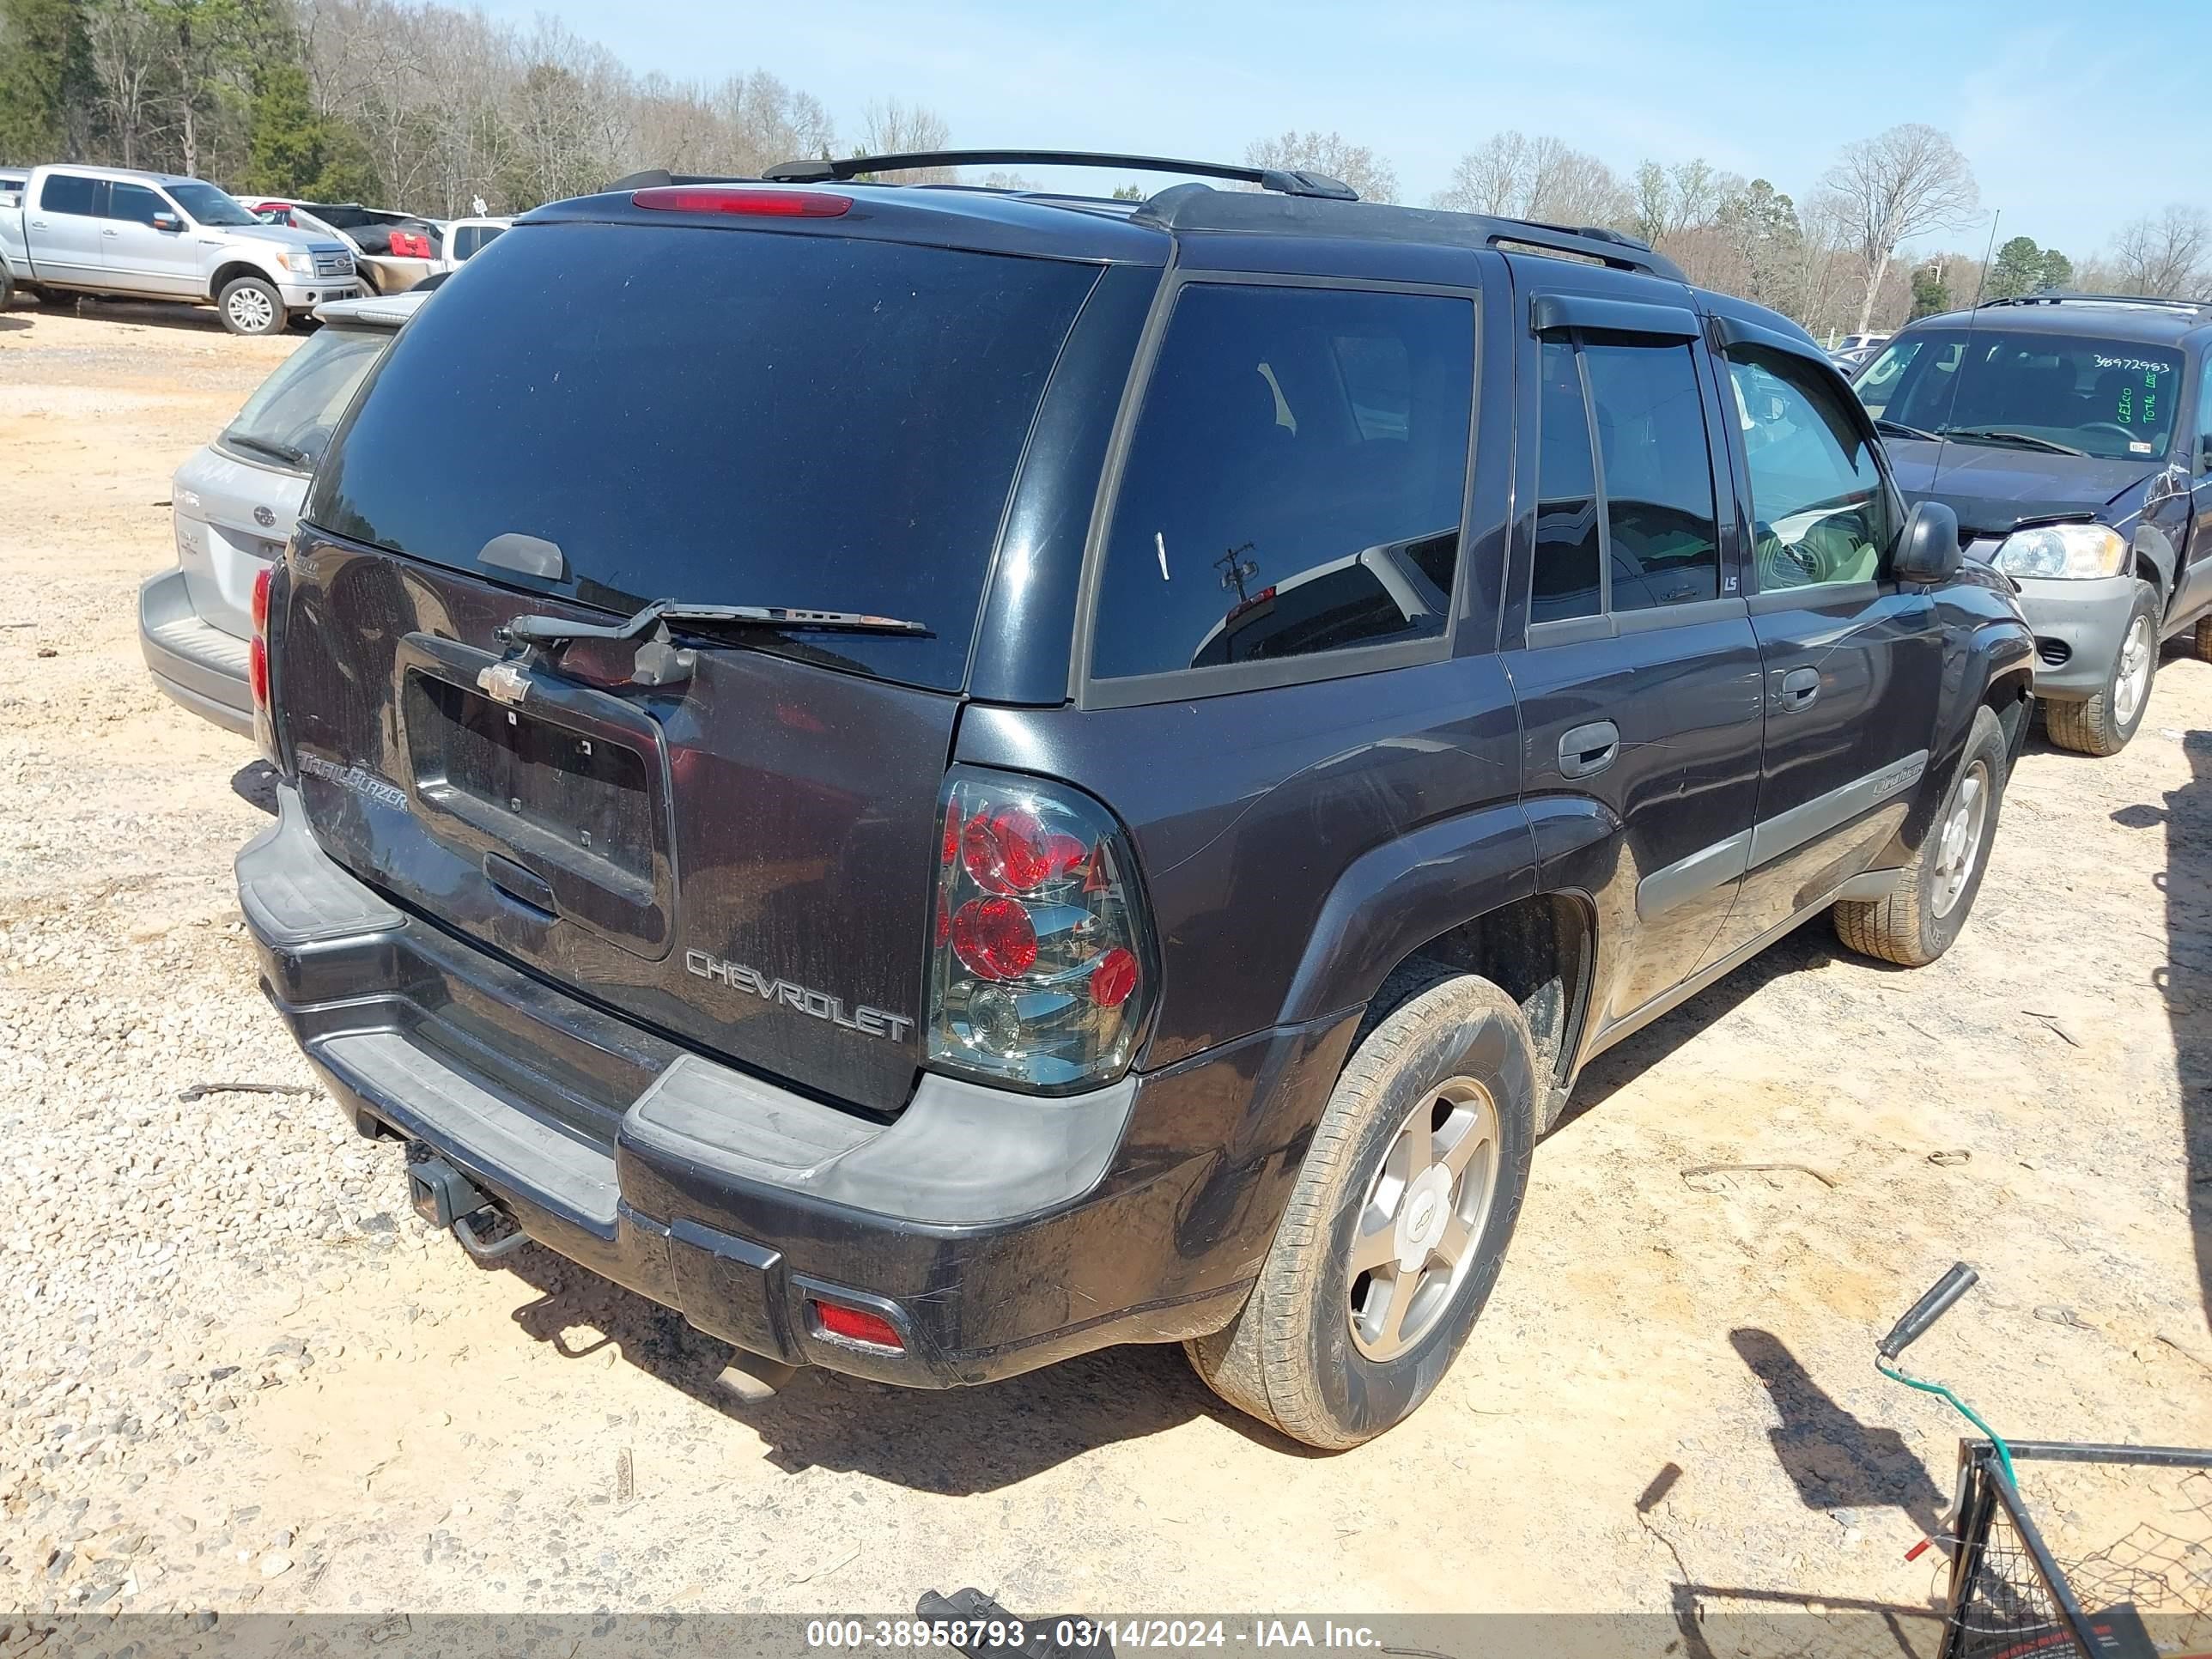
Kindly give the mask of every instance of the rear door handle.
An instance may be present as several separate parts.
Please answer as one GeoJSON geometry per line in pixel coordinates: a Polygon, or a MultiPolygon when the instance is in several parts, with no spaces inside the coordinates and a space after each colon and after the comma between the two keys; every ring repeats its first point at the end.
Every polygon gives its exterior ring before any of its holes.
{"type": "Polygon", "coordinates": [[[1776,712],[1785,713],[1798,711],[1808,707],[1816,700],[1820,687],[1818,669],[1807,665],[1786,671],[1777,671],[1771,678],[1770,704],[1776,712]]]}
{"type": "Polygon", "coordinates": [[[1585,724],[1568,730],[1559,739],[1558,756],[1560,774],[1570,780],[1588,777],[1605,769],[1616,757],[1620,750],[1620,735],[1616,725],[1609,720],[1585,724]]]}
{"type": "Polygon", "coordinates": [[[102,237],[115,237],[120,234],[115,228],[104,228],[101,232],[102,237]]]}

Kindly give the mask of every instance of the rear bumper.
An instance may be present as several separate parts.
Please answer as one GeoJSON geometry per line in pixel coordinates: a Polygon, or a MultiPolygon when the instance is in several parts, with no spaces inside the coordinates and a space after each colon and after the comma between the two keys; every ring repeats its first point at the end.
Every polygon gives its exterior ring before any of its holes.
{"type": "Polygon", "coordinates": [[[2136,578],[2131,574],[2090,580],[2016,578],[2021,610],[2035,637],[2037,650],[2033,689],[2038,696],[2058,701],[2083,701],[2103,691],[2112,677],[2134,602],[2136,578]]]}
{"type": "Polygon", "coordinates": [[[224,632],[203,619],[192,605],[183,570],[174,568],[146,580],[139,592],[139,629],[142,653],[158,688],[185,708],[240,736],[253,736],[254,717],[248,675],[249,641],[224,632]]]}
{"type": "Polygon", "coordinates": [[[680,1048],[395,907],[321,852],[290,789],[280,790],[280,820],[239,855],[241,904],[261,955],[265,991],[358,1126],[425,1143],[490,1193],[538,1243],[683,1313],[692,1324],[754,1353],[899,1383],[934,1387],[988,1381],[1117,1342],[1174,1340],[1219,1328],[1235,1314],[1272,1240],[1306,1142],[1351,1039],[1356,1015],[1267,1032],[1082,1097],[1047,1101],[926,1074],[907,1109],[890,1123],[826,1105],[680,1048]],[[878,1311],[902,1334],[903,1352],[851,1343],[820,1331],[808,1306],[814,1297],[878,1311]]]}

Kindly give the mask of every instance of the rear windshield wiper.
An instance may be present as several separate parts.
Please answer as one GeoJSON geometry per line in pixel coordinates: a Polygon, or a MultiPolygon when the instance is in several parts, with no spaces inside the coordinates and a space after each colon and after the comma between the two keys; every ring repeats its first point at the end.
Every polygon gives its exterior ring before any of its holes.
{"type": "Polygon", "coordinates": [[[2042,453],[2087,459],[2087,451],[2025,433],[2003,429],[1949,428],[1945,429],[1947,436],[1967,441],[2006,443],[2042,453]]]}
{"type": "Polygon", "coordinates": [[[1883,435],[1928,441],[1939,441],[1938,434],[1900,422],[1885,418],[1877,418],[1874,422],[1876,430],[1883,435]]]}
{"type": "Polygon", "coordinates": [[[289,445],[244,434],[227,431],[222,434],[224,441],[236,447],[253,450],[295,466],[312,469],[313,458],[306,452],[289,445]]]}
{"type": "Polygon", "coordinates": [[[861,632],[926,636],[932,631],[923,623],[870,614],[773,606],[689,605],[665,599],[652,602],[626,620],[609,624],[594,624],[538,615],[520,616],[494,632],[501,641],[528,644],[557,644],[579,640],[625,641],[640,638],[659,625],[861,632]]]}

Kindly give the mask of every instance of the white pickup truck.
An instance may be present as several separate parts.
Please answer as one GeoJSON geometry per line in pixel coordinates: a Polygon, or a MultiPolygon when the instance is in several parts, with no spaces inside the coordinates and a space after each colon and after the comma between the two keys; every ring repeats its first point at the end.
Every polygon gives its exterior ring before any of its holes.
{"type": "Polygon", "coordinates": [[[238,334],[264,335],[282,331],[291,317],[326,301],[356,296],[360,290],[351,251],[337,240],[259,222],[229,195],[201,180],[147,172],[85,166],[50,166],[32,168],[17,207],[0,206],[0,299],[10,282],[44,301],[85,294],[214,305],[225,328],[238,334]]]}

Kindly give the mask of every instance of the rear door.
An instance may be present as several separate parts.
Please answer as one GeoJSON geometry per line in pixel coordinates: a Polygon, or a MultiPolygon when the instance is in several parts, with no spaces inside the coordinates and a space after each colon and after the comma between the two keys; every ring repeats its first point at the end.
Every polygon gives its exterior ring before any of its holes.
{"type": "Polygon", "coordinates": [[[1521,428],[1539,437],[1522,449],[1519,493],[1535,504],[1533,525],[1522,524],[1524,643],[1504,654],[1523,720],[1525,787],[1548,885],[1587,890],[1599,908],[1598,939],[1608,941],[1594,1013],[1600,1027],[1622,1020],[1691,975],[1729,915],[1747,854],[1759,769],[1761,665],[1716,489],[1708,432],[1719,425],[1694,316],[1688,309],[1538,289],[1524,343],[1521,428]]]}
{"type": "Polygon", "coordinates": [[[1739,329],[1721,369],[1733,408],[1731,452],[1753,518],[1749,606],[1765,674],[1764,766],[1749,871],[1729,933],[1743,939],[1766,934],[1825,901],[1842,882],[1865,870],[1897,833],[1927,766],[1942,690],[1942,634],[1932,597],[1901,587],[1887,573],[1889,552],[1901,523],[1901,509],[1864,410],[1832,369],[1781,345],[1760,343],[1739,329]]]}
{"type": "Polygon", "coordinates": [[[97,287],[106,276],[101,234],[109,189],[107,180],[62,172],[48,172],[41,182],[35,204],[26,204],[27,246],[35,273],[40,278],[87,287],[97,287]]]}
{"type": "Polygon", "coordinates": [[[985,581],[1017,464],[1057,355],[1098,275],[1095,266],[811,232],[572,222],[520,228],[477,255],[470,275],[416,314],[378,367],[315,477],[286,610],[276,667],[276,700],[313,830],[332,855],[443,925],[635,1018],[802,1087],[882,1111],[904,1104],[920,1061],[919,1021],[938,855],[937,807],[985,581]],[[798,631],[684,639],[696,660],[670,684],[640,677],[636,642],[549,648],[511,662],[495,630],[524,612],[606,620],[658,599],[866,612],[921,622],[925,635],[798,631]]]}

